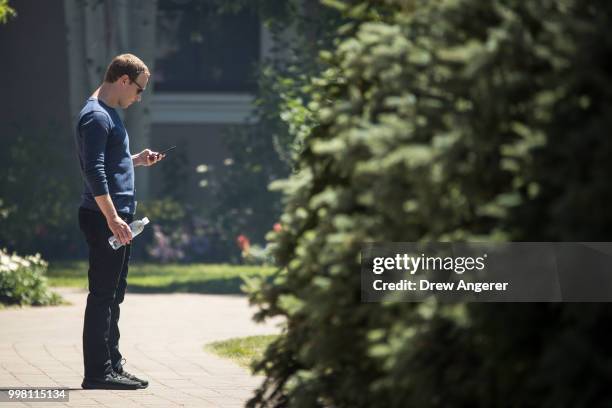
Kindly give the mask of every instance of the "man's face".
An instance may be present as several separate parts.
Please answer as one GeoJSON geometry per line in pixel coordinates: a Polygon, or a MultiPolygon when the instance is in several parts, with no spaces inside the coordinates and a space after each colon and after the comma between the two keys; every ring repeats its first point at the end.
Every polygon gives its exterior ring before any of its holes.
{"type": "Polygon", "coordinates": [[[141,73],[134,82],[126,75],[122,76],[120,80],[122,85],[121,90],[122,90],[121,95],[119,99],[119,106],[124,109],[125,109],[135,102],[140,101],[142,92],[146,89],[148,83],[149,77],[146,73],[141,73]]]}

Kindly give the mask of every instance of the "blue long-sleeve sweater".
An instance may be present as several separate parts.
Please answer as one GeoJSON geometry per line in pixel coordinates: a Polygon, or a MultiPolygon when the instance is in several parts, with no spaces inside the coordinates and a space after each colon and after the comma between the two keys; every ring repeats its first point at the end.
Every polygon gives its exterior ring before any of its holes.
{"type": "Polygon", "coordinates": [[[76,131],[76,143],[84,184],[81,207],[100,211],[94,197],[109,194],[117,211],[122,213],[135,214],[134,166],[129,149],[129,141],[128,134],[116,110],[96,98],[90,97],[80,113],[76,131]]]}

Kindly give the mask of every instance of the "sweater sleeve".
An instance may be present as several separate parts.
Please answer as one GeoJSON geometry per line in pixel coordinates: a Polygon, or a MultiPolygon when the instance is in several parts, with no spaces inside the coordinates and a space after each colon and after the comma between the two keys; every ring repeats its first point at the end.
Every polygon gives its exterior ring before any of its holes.
{"type": "Polygon", "coordinates": [[[107,115],[101,112],[93,111],[83,117],[80,123],[79,129],[82,145],[82,150],[85,181],[94,196],[104,195],[109,193],[107,178],[105,172],[105,153],[107,141],[111,130],[111,126],[110,121],[107,115]]]}

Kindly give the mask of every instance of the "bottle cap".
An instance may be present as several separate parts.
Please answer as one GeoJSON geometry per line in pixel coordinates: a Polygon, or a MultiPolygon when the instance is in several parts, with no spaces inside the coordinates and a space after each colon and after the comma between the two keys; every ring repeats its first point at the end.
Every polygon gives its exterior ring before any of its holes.
{"type": "Polygon", "coordinates": [[[143,225],[147,225],[149,223],[149,219],[146,217],[145,217],[142,219],[143,225]]]}

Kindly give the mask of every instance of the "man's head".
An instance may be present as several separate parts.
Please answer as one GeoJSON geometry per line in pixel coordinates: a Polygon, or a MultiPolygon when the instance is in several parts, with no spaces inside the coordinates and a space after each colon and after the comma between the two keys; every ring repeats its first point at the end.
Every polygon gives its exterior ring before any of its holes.
{"type": "Polygon", "coordinates": [[[146,88],[150,75],[148,68],[139,58],[131,54],[123,54],[114,58],[109,65],[106,72],[104,80],[105,83],[111,84],[114,94],[117,98],[119,106],[125,109],[133,103],[141,100],[141,94],[146,88]]]}

